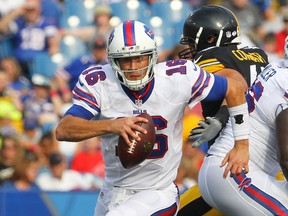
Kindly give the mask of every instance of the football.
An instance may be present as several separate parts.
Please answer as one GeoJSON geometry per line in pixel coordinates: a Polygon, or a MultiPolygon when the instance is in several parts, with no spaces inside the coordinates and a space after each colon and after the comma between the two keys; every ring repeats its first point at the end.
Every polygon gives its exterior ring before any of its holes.
{"type": "Polygon", "coordinates": [[[139,164],[145,160],[149,155],[153,149],[155,142],[155,128],[152,117],[148,114],[147,113],[143,113],[137,116],[139,116],[148,119],[147,123],[140,122],[136,123],[147,130],[147,134],[144,134],[140,133],[139,135],[141,139],[138,143],[135,139],[130,141],[132,141],[132,145],[130,146],[126,143],[122,136],[119,136],[118,145],[118,153],[120,161],[124,168],[128,169],[133,167],[139,164]]]}

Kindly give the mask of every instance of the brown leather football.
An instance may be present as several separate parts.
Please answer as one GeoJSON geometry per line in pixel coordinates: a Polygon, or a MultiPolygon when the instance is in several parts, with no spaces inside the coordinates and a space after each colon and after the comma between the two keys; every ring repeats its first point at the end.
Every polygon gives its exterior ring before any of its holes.
{"type": "Polygon", "coordinates": [[[141,139],[138,143],[136,140],[132,140],[132,145],[130,146],[126,143],[122,136],[119,136],[118,145],[118,154],[121,162],[124,168],[128,169],[133,167],[139,164],[145,160],[149,155],[153,149],[155,142],[155,128],[152,117],[147,113],[143,113],[137,116],[139,116],[147,119],[148,120],[147,124],[142,122],[136,123],[147,130],[147,134],[144,134],[140,133],[139,135],[141,139]]]}

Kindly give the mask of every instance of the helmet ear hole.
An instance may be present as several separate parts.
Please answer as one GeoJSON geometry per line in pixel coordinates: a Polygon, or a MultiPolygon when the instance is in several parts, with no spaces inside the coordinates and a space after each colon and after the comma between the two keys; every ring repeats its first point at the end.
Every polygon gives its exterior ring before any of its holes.
{"type": "Polygon", "coordinates": [[[209,44],[213,44],[216,40],[216,36],[212,35],[211,35],[207,37],[207,41],[209,44]]]}

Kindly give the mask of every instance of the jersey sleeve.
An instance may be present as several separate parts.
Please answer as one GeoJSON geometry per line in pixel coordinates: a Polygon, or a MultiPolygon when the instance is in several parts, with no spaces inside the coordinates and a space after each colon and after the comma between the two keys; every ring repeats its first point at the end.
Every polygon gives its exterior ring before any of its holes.
{"type": "Polygon", "coordinates": [[[214,77],[215,79],[214,84],[211,90],[207,96],[204,100],[204,101],[208,101],[208,102],[212,101],[216,101],[223,100],[225,97],[227,91],[228,85],[227,79],[226,78],[215,74],[214,77]]]}
{"type": "Polygon", "coordinates": [[[278,105],[275,111],[275,116],[277,116],[284,110],[288,108],[288,89],[286,88],[288,80],[288,75],[286,68],[281,71],[277,73],[281,73],[281,76],[277,77],[277,85],[279,93],[279,95],[283,96],[280,99],[279,97],[278,105]]]}
{"type": "Polygon", "coordinates": [[[190,64],[188,61],[187,66],[188,73],[192,72],[191,73],[191,80],[192,84],[191,93],[191,97],[188,103],[188,107],[191,108],[199,102],[207,98],[207,100],[211,101],[215,101],[221,99],[223,99],[226,93],[227,89],[227,79],[223,77],[217,76],[216,76],[205,71],[195,64],[191,62],[190,64]]]}
{"type": "MultiPolygon", "coordinates": [[[[73,96],[73,106],[78,106],[85,110],[89,112],[94,116],[96,116],[100,111],[100,83],[97,83],[92,85],[91,82],[92,81],[96,79],[95,75],[97,75],[97,69],[96,67],[92,67],[83,71],[81,75],[80,75],[77,83],[72,92],[73,96]]],[[[73,111],[73,115],[80,117],[84,117],[79,113],[73,111]]],[[[77,111],[77,109],[74,110],[77,111]]]]}
{"type": "Polygon", "coordinates": [[[249,89],[247,93],[246,98],[248,104],[249,112],[252,114],[257,111],[256,107],[260,107],[261,112],[259,115],[263,118],[265,118],[265,122],[272,124],[274,124],[275,119],[278,114],[282,111],[288,108],[288,91],[286,87],[288,80],[288,75],[287,70],[284,66],[283,61],[274,62],[267,66],[259,75],[257,79],[253,85],[249,89]],[[273,97],[270,96],[273,95],[273,97]]]}
{"type": "Polygon", "coordinates": [[[44,17],[41,17],[42,21],[41,19],[42,22],[41,29],[42,27],[45,32],[47,38],[54,37],[58,36],[57,35],[57,29],[56,25],[53,24],[52,21],[44,17]]]}

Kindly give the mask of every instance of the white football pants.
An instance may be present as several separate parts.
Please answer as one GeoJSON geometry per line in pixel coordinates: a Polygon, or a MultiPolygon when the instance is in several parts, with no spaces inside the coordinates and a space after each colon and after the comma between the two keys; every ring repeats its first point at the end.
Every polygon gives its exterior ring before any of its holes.
{"type": "Polygon", "coordinates": [[[99,195],[96,206],[94,216],[152,216],[169,215],[173,216],[177,214],[179,203],[179,196],[177,186],[173,183],[166,188],[161,190],[149,190],[137,191],[119,188],[120,187],[114,187],[104,183],[99,195]]]}
{"type": "Polygon", "coordinates": [[[243,172],[239,175],[232,178],[228,175],[225,180],[223,177],[225,166],[220,169],[220,165],[223,158],[214,156],[208,156],[210,157],[205,157],[204,162],[200,170],[198,181],[199,187],[203,198],[208,204],[224,213],[225,215],[232,216],[241,216],[248,215],[254,216],[275,215],[288,215],[288,183],[285,181],[277,181],[274,176],[269,175],[258,168],[249,162],[249,173],[245,174],[243,172]]]}

